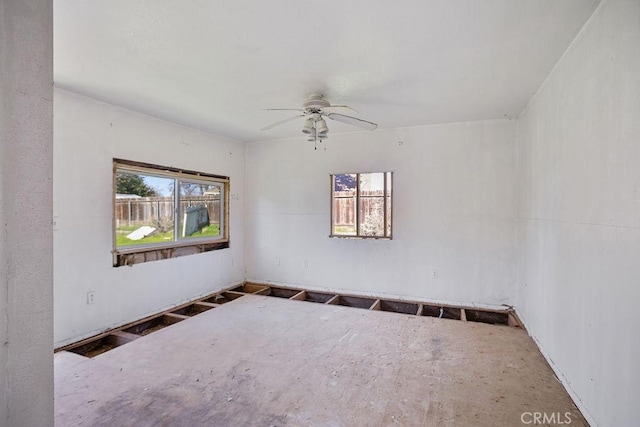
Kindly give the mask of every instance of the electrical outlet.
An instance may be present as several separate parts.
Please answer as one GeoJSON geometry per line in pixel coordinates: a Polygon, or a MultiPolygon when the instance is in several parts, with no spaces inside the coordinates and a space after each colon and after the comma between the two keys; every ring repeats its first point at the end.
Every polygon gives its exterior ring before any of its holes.
{"type": "Polygon", "coordinates": [[[275,264],[279,266],[280,264],[280,259],[281,258],[277,257],[275,263],[277,263],[275,264]]]}
{"type": "Polygon", "coordinates": [[[437,280],[439,277],[439,269],[437,268],[432,268],[431,271],[431,279],[433,280],[437,280]]]}
{"type": "Polygon", "coordinates": [[[94,304],[95,302],[95,291],[91,291],[87,293],[87,304],[94,304]]]}
{"type": "Polygon", "coordinates": [[[309,264],[307,259],[305,259],[304,262],[304,267],[307,268],[309,267],[309,264]]]}

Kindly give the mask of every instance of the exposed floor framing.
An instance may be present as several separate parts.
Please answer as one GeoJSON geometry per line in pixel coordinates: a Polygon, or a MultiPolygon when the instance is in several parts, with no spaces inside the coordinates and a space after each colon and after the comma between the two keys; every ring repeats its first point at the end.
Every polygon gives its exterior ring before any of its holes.
{"type": "Polygon", "coordinates": [[[240,285],[212,294],[137,321],[60,348],[55,351],[69,351],[87,357],[93,357],[166,327],[249,294],[268,296],[333,305],[339,305],[371,310],[378,310],[406,314],[510,326],[518,328],[524,327],[511,307],[500,310],[491,310],[469,307],[431,304],[403,300],[379,299],[349,294],[313,291],[298,288],[248,283],[240,285]]]}
{"type": "MultiPolygon", "coordinates": [[[[272,288],[269,293],[283,299],[228,290],[219,295],[227,301],[236,296],[232,303],[207,302],[215,307],[194,303],[159,316],[169,322],[190,314],[192,309],[205,311],[142,337],[147,325],[142,321],[107,335],[128,339],[130,334],[141,336],[124,345],[89,359],[65,350],[55,353],[56,425],[65,426],[281,426],[433,426],[517,426],[537,411],[570,417],[572,427],[587,425],[579,412],[526,332],[519,328],[467,321],[454,321],[425,314],[425,310],[444,314],[446,310],[412,303],[375,300],[370,303],[350,296],[294,292],[272,288]],[[325,300],[315,305],[286,299],[325,300]],[[411,315],[399,315],[385,310],[407,312],[411,315]]],[[[448,312],[454,317],[463,317],[461,309],[448,312]]],[[[243,291],[255,290],[247,284],[243,291]]]]}

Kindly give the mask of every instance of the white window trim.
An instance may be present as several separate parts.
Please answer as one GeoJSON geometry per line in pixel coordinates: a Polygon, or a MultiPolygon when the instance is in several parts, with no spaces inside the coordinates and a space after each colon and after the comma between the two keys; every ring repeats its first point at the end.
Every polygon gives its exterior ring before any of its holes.
{"type": "MultiPolygon", "coordinates": [[[[352,172],[334,173],[330,174],[330,231],[329,238],[352,239],[372,239],[393,240],[393,227],[394,217],[393,213],[394,171],[385,171],[383,172],[352,172]],[[391,221],[389,234],[384,236],[369,236],[360,234],[359,208],[360,204],[360,175],[367,174],[375,174],[378,173],[389,174],[391,186],[390,201],[390,217],[391,221]],[[334,205],[335,177],[338,175],[356,175],[356,197],[355,208],[356,216],[355,220],[356,224],[356,235],[348,235],[334,234],[334,205]]],[[[383,195],[384,211],[384,229],[386,235],[387,219],[386,211],[387,207],[387,181],[385,176],[384,183],[383,195]]]]}

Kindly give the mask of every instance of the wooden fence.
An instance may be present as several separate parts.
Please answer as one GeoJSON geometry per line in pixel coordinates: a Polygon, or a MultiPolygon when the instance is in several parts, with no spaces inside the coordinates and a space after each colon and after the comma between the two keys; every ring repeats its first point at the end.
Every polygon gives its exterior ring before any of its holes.
{"type": "MultiPolygon", "coordinates": [[[[169,224],[173,223],[174,213],[174,197],[145,197],[141,198],[130,198],[116,199],[115,204],[116,227],[127,226],[138,226],[156,224],[169,224]]],[[[213,196],[189,196],[181,197],[180,202],[180,218],[182,218],[187,207],[205,205],[208,211],[210,224],[219,224],[220,220],[220,202],[219,195],[213,196]]]]}
{"type": "MultiPolygon", "coordinates": [[[[334,194],[333,219],[334,225],[339,226],[346,226],[355,225],[356,217],[356,190],[348,190],[346,191],[336,191],[334,194]]],[[[363,219],[375,215],[383,216],[384,207],[383,190],[378,190],[374,191],[360,191],[361,214],[363,219]]]]}

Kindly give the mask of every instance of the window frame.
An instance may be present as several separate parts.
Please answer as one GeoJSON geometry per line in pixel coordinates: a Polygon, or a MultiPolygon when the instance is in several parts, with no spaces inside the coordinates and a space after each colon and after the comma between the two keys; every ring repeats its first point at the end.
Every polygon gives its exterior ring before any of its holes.
{"type": "Polygon", "coordinates": [[[355,172],[335,173],[329,174],[330,182],[330,238],[355,239],[374,239],[393,240],[393,187],[394,171],[386,171],[384,172],[355,172]],[[383,174],[383,224],[384,236],[374,236],[361,234],[360,213],[360,201],[361,197],[360,182],[360,175],[365,175],[367,174],[383,174]],[[356,175],[356,196],[354,213],[356,228],[356,234],[352,235],[334,234],[335,178],[338,175],[356,175]],[[387,203],[387,191],[388,181],[390,185],[389,200],[390,207],[387,203]],[[387,218],[387,207],[389,210],[389,218],[387,218]],[[389,231],[387,236],[387,227],[388,225],[389,231]]]}
{"type": "Polygon", "coordinates": [[[212,174],[121,159],[114,158],[112,173],[112,244],[113,266],[116,267],[170,258],[228,248],[230,244],[229,209],[230,179],[226,176],[212,174]],[[116,236],[117,223],[116,218],[116,199],[117,171],[121,171],[152,176],[160,178],[174,179],[174,239],[169,242],[161,242],[125,247],[118,247],[116,236]],[[205,236],[186,239],[179,237],[181,221],[179,214],[180,206],[180,186],[181,182],[200,184],[211,184],[221,187],[221,198],[219,236],[205,236]]]}

